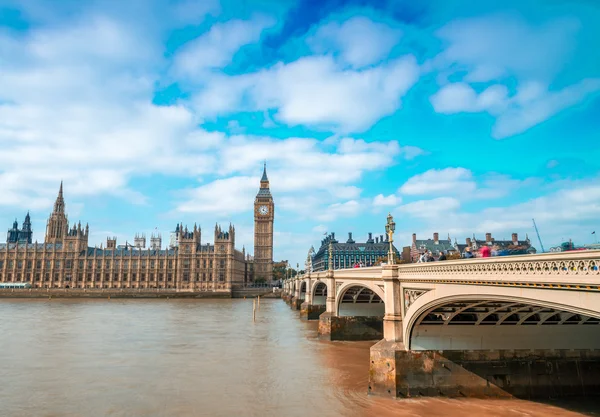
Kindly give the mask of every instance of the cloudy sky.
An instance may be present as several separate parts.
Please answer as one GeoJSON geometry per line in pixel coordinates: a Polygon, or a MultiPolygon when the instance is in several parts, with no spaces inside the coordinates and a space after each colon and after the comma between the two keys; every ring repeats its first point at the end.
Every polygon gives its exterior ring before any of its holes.
{"type": "Polygon", "coordinates": [[[312,243],[317,247],[325,231],[344,237],[350,231],[361,241],[368,232],[382,233],[388,211],[396,217],[398,245],[409,244],[412,232],[423,238],[435,232],[463,241],[468,236],[482,237],[488,231],[498,238],[527,233],[539,249],[531,219],[535,217],[546,249],[572,237],[576,243],[591,243],[600,232],[600,7],[595,0],[468,1],[340,0],[163,0],[60,0],[0,0],[0,222],[7,230],[16,216],[20,223],[30,209],[36,238],[42,242],[46,220],[62,179],[69,219],[90,222],[90,245],[104,243],[107,235],[116,235],[120,244],[138,232],[161,231],[165,238],[178,222],[202,225],[204,242],[212,242],[214,223],[237,225],[237,247],[253,248],[253,203],[265,158],[276,205],[275,258],[301,262],[312,243]]]}

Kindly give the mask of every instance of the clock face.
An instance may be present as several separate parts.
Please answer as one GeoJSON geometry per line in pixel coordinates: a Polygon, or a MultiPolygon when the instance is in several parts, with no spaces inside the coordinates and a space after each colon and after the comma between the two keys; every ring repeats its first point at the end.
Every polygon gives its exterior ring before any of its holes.
{"type": "Polygon", "coordinates": [[[259,207],[259,210],[258,210],[261,215],[265,215],[268,214],[269,210],[268,207],[269,206],[263,205],[259,207]]]}

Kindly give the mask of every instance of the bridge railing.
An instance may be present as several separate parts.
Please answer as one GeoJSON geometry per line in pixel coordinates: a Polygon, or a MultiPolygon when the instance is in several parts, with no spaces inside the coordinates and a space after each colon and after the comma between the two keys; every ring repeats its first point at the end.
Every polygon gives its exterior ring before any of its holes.
{"type": "Polygon", "coordinates": [[[577,252],[566,252],[529,255],[483,258],[475,258],[416,264],[405,264],[399,266],[399,278],[407,277],[418,278],[454,277],[459,276],[465,278],[471,277],[475,279],[518,279],[528,281],[536,281],[542,279],[548,282],[570,282],[593,283],[598,284],[600,280],[600,251],[581,251],[577,252]]]}
{"type": "MultiPolygon", "coordinates": [[[[432,279],[454,277],[459,276],[463,278],[482,279],[513,279],[520,276],[523,281],[536,281],[543,277],[548,282],[576,282],[598,284],[600,280],[600,250],[589,250],[587,251],[543,253],[545,254],[507,256],[484,258],[476,258],[420,263],[402,264],[398,265],[398,271],[399,279],[408,279],[422,278],[432,279]]],[[[372,267],[341,269],[333,270],[335,279],[346,279],[367,280],[380,279],[382,274],[382,266],[372,267]]],[[[311,279],[325,280],[327,271],[310,273],[311,279]]],[[[304,279],[308,275],[299,275],[297,279],[304,279]]]]}

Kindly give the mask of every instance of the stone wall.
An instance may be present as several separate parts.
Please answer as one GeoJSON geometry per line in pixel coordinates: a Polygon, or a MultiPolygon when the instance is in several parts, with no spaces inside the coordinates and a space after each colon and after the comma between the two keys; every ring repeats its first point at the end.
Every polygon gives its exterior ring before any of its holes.
{"type": "Polygon", "coordinates": [[[471,397],[496,397],[515,396],[521,398],[554,398],[558,397],[600,395],[600,351],[588,350],[509,350],[487,351],[404,351],[398,344],[382,341],[372,347],[369,383],[369,393],[400,398],[422,396],[471,397]]]}
{"type": "Polygon", "coordinates": [[[21,290],[4,289],[0,291],[0,298],[110,298],[209,298],[231,298],[231,291],[200,292],[167,290],[154,291],[150,290],[123,289],[124,290],[114,289],[97,290],[89,289],[43,289],[21,290]]]}
{"type": "Polygon", "coordinates": [[[319,337],[326,340],[354,341],[365,340],[380,340],[383,336],[383,317],[370,317],[360,316],[356,317],[350,316],[340,317],[332,316],[330,313],[326,312],[320,315],[319,320],[319,337]]]}

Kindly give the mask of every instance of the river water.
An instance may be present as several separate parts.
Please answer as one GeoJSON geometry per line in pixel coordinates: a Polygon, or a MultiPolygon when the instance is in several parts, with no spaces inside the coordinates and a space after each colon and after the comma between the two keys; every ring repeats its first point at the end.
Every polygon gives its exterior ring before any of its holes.
{"type": "Polygon", "coordinates": [[[280,300],[262,300],[255,322],[252,321],[252,300],[22,300],[0,299],[0,416],[158,416],[271,417],[342,416],[347,417],[428,416],[559,416],[600,415],[597,405],[581,403],[544,404],[517,400],[429,399],[396,400],[367,396],[367,388],[370,342],[325,342],[316,340],[316,322],[304,322],[280,300]]]}

